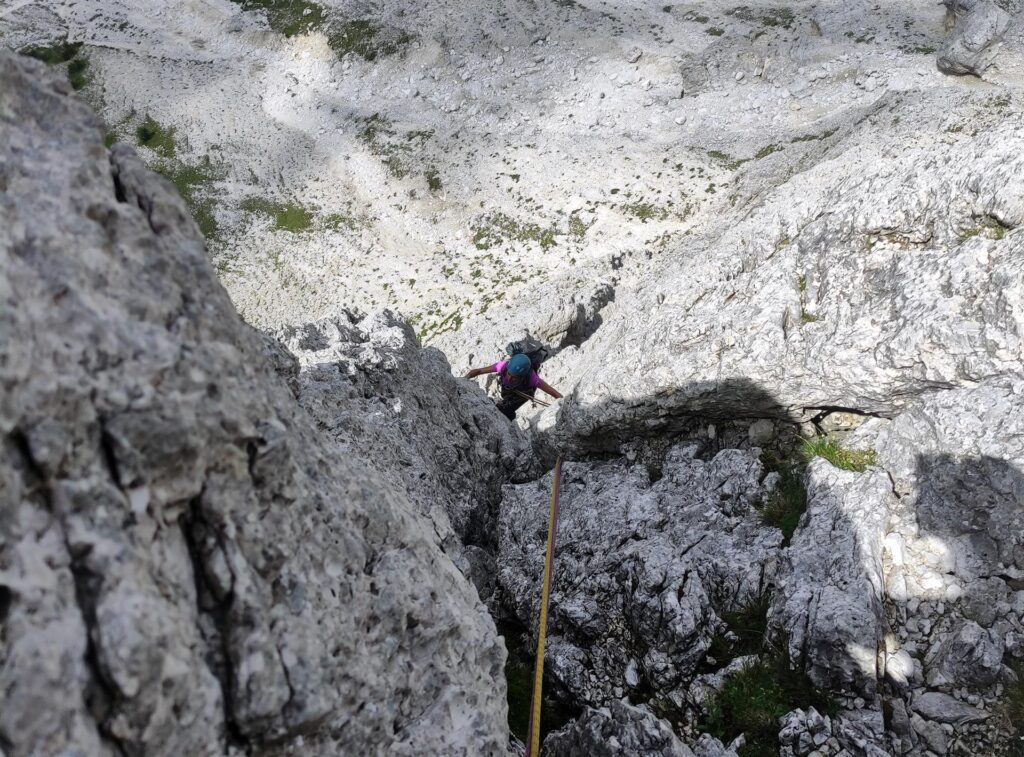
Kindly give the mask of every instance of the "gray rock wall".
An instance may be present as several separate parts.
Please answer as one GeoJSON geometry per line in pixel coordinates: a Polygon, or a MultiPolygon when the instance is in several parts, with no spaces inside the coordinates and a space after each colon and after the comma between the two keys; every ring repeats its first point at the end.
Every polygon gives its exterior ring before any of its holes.
{"type": "MultiPolygon", "coordinates": [[[[103,148],[100,124],[62,81],[34,62],[0,51],[0,572],[0,744],[6,754],[214,754],[236,747],[258,755],[292,751],[358,754],[498,754],[506,751],[503,648],[474,590],[439,548],[436,536],[398,488],[382,479],[357,449],[341,450],[315,429],[265,355],[267,344],[238,318],[207,261],[203,241],[170,183],[152,174],[127,147],[103,148]]],[[[287,357],[278,353],[277,367],[289,373],[287,357]]]]}

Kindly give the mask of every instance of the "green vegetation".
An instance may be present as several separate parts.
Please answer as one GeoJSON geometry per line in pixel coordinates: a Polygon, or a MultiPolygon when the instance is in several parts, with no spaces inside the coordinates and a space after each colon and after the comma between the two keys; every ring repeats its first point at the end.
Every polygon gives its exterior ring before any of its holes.
{"type": "Polygon", "coordinates": [[[782,151],[783,147],[773,144],[772,144],[760,149],[755,155],[755,159],[762,159],[776,152],[782,151]]]}
{"type": "Polygon", "coordinates": [[[34,46],[21,50],[23,54],[41,61],[50,66],[66,66],[66,74],[73,89],[80,90],[87,86],[91,80],[88,58],[80,52],[84,43],[70,43],[66,40],[45,46],[34,46]]]}
{"type": "Polygon", "coordinates": [[[736,641],[728,641],[723,631],[716,634],[708,651],[708,655],[714,658],[719,667],[740,656],[754,654],[762,651],[767,625],[767,612],[771,603],[770,595],[766,594],[738,609],[721,613],[721,619],[736,638],[736,641]]]}
{"type": "Polygon", "coordinates": [[[34,46],[22,50],[23,54],[41,61],[51,66],[67,63],[74,59],[79,53],[82,47],[82,42],[70,43],[65,40],[48,46],[34,46]]]}
{"type": "Polygon", "coordinates": [[[345,228],[353,232],[363,225],[360,220],[352,216],[341,213],[336,213],[324,217],[323,221],[323,225],[325,229],[336,231],[345,228]]]}
{"type": "Polygon", "coordinates": [[[847,449],[843,447],[836,441],[826,436],[818,436],[803,441],[800,452],[803,457],[808,461],[816,457],[822,457],[835,467],[849,471],[862,472],[876,462],[876,454],[874,450],[863,450],[847,449]]]}
{"type": "Polygon", "coordinates": [[[837,711],[835,704],[823,693],[815,688],[802,672],[791,670],[786,657],[780,654],[752,663],[729,678],[722,690],[709,704],[708,713],[698,727],[727,743],[743,732],[746,736],[746,744],[738,750],[741,757],[775,757],[778,752],[778,719],[795,708],[815,707],[818,711],[834,715],[837,711]]]}
{"type": "Polygon", "coordinates": [[[500,212],[488,216],[482,225],[475,229],[472,240],[476,248],[480,250],[487,250],[511,241],[522,242],[537,242],[544,251],[556,244],[556,238],[559,234],[554,227],[546,228],[531,222],[520,222],[509,216],[500,212]]]}
{"type": "Polygon", "coordinates": [[[442,183],[439,175],[436,169],[431,168],[426,171],[424,175],[429,189],[433,192],[441,191],[442,187],[442,183]]]}
{"type": "Polygon", "coordinates": [[[728,154],[718,150],[709,150],[707,152],[708,156],[724,164],[729,170],[735,170],[751,159],[747,158],[734,158],[728,154]]]}
{"type": "Polygon", "coordinates": [[[68,62],[67,75],[73,89],[80,90],[84,88],[91,80],[91,76],[89,72],[89,60],[85,57],[78,57],[68,62]]]}
{"type": "Polygon", "coordinates": [[[648,202],[640,201],[636,201],[631,203],[622,204],[622,210],[628,214],[632,215],[644,223],[651,219],[658,220],[663,220],[667,218],[669,214],[667,210],[648,202]]]}
{"type": "Polygon", "coordinates": [[[831,136],[836,133],[838,129],[832,129],[820,134],[808,134],[790,139],[790,143],[795,143],[819,140],[823,140],[831,136]]]}
{"type": "Polygon", "coordinates": [[[1016,681],[1008,684],[1001,705],[1001,709],[1012,730],[1009,741],[1010,742],[1007,757],[1024,757],[1024,661],[1010,661],[1009,666],[1016,675],[1016,681]]]}
{"type": "Polygon", "coordinates": [[[287,37],[310,33],[322,29],[328,38],[328,44],[339,58],[349,53],[353,53],[371,61],[377,58],[394,54],[406,47],[412,38],[406,32],[385,30],[366,19],[346,21],[331,20],[325,8],[307,0],[232,0],[245,11],[263,11],[272,30],[287,37]]]}
{"type": "Polygon", "coordinates": [[[264,198],[251,197],[243,201],[239,207],[246,212],[263,214],[273,219],[275,229],[296,233],[305,231],[312,227],[314,216],[312,212],[295,202],[281,203],[268,200],[264,198]]]}
{"type": "Polygon", "coordinates": [[[780,474],[780,480],[777,487],[762,506],[759,512],[761,522],[765,525],[776,527],[782,531],[785,545],[789,543],[806,508],[806,490],[804,485],[802,467],[795,465],[782,465],[777,469],[780,474]]]}
{"type": "Polygon", "coordinates": [[[788,30],[792,28],[795,18],[793,11],[784,7],[751,8],[747,6],[739,6],[726,12],[727,15],[749,23],[759,23],[771,27],[780,27],[788,30]]]}
{"type": "Polygon", "coordinates": [[[976,236],[983,236],[987,238],[997,240],[1002,239],[1010,228],[997,219],[991,216],[985,216],[982,220],[981,225],[962,229],[958,232],[958,236],[962,239],[967,239],[976,236]]]}
{"type": "MultiPolygon", "coordinates": [[[[505,622],[498,624],[498,630],[504,639],[508,653],[505,669],[508,705],[508,723],[511,731],[521,740],[526,741],[529,724],[534,672],[533,662],[534,652],[528,634],[520,627],[505,622]]],[[[540,731],[542,740],[549,733],[562,727],[580,713],[549,697],[550,687],[545,686],[542,699],[540,731]]]]}
{"type": "Polygon", "coordinates": [[[806,275],[800,274],[797,279],[797,288],[800,295],[800,303],[801,311],[800,315],[802,324],[806,324],[818,321],[818,316],[810,312],[806,308],[806,300],[805,295],[807,286],[806,275]]]}
{"type": "Polygon", "coordinates": [[[176,149],[175,128],[162,126],[148,115],[136,130],[136,137],[139,145],[145,146],[164,158],[173,158],[176,149]]]}
{"type": "Polygon", "coordinates": [[[206,239],[212,241],[218,237],[219,228],[215,218],[216,200],[210,196],[209,186],[213,181],[223,178],[223,173],[212,164],[208,156],[197,165],[186,165],[174,160],[158,164],[153,168],[172,182],[187,205],[200,230],[206,239]]]}
{"type": "Polygon", "coordinates": [[[706,31],[707,34],[714,36],[722,36],[724,33],[724,29],[717,27],[709,27],[706,31]]]}
{"type": "Polygon", "coordinates": [[[570,214],[568,223],[569,235],[577,239],[582,239],[585,235],[589,227],[579,216],[577,211],[570,214]]]}
{"type": "Polygon", "coordinates": [[[270,29],[287,37],[291,37],[310,32],[320,27],[324,19],[324,11],[319,5],[305,0],[232,0],[244,10],[249,11],[265,11],[270,29]]]}
{"type": "Polygon", "coordinates": [[[788,544],[792,537],[806,508],[806,491],[803,478],[806,461],[800,454],[789,454],[781,456],[765,450],[760,458],[765,471],[778,473],[780,477],[777,487],[760,507],[759,516],[762,524],[781,529],[784,538],[783,545],[788,544]]]}
{"type": "MultiPolygon", "coordinates": [[[[433,136],[433,131],[412,130],[400,135],[387,117],[379,113],[375,113],[365,118],[363,127],[356,135],[367,146],[369,150],[380,158],[390,174],[396,178],[404,178],[412,173],[408,163],[421,152],[426,141],[433,136]]],[[[429,168],[425,174],[428,185],[434,192],[434,185],[440,190],[440,179],[435,169],[429,168]]]]}
{"type": "Polygon", "coordinates": [[[395,54],[403,50],[412,40],[411,36],[402,31],[388,32],[376,26],[370,21],[365,19],[330,25],[328,32],[329,45],[339,58],[349,53],[354,53],[369,61],[395,54]]]}

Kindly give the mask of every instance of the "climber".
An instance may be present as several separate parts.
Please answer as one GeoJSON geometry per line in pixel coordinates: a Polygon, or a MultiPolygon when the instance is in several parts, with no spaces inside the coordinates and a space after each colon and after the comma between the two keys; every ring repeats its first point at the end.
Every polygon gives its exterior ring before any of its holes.
{"type": "Polygon", "coordinates": [[[499,410],[510,420],[514,420],[519,407],[531,400],[538,387],[555,399],[560,399],[563,395],[542,380],[534,368],[530,356],[520,353],[489,366],[472,369],[465,374],[465,378],[474,378],[480,375],[495,373],[499,374],[499,384],[502,398],[496,403],[499,410]]]}

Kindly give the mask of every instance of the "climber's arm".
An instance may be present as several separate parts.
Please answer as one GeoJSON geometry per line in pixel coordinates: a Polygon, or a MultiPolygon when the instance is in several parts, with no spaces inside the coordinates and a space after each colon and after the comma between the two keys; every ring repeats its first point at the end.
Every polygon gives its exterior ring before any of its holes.
{"type": "Polygon", "coordinates": [[[539,381],[538,387],[543,391],[548,394],[555,399],[559,399],[564,396],[558,391],[542,380],[539,381]]]}
{"type": "Polygon", "coordinates": [[[484,367],[476,368],[470,370],[465,374],[464,378],[474,378],[478,376],[495,372],[494,365],[489,365],[484,367]]]}

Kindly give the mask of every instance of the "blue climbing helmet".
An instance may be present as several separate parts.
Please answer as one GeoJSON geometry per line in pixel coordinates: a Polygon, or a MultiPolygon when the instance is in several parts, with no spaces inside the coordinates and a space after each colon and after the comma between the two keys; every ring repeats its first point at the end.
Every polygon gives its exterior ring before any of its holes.
{"type": "Polygon", "coordinates": [[[530,358],[524,354],[514,354],[508,361],[506,367],[506,371],[509,375],[519,377],[524,377],[528,376],[532,369],[532,364],[530,358]]]}

